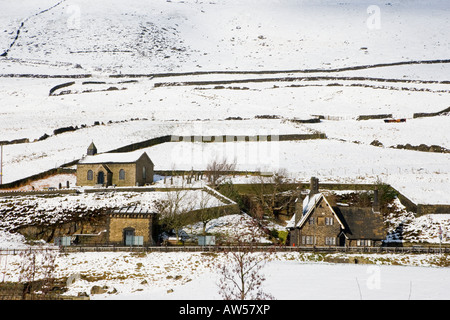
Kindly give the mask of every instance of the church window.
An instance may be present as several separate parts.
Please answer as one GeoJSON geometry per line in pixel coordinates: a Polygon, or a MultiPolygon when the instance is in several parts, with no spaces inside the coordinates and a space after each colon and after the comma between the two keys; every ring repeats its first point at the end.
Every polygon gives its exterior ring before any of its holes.
{"type": "Polygon", "coordinates": [[[87,175],[87,180],[91,181],[92,179],[93,181],[93,172],[92,170],[88,170],[87,175]]]}

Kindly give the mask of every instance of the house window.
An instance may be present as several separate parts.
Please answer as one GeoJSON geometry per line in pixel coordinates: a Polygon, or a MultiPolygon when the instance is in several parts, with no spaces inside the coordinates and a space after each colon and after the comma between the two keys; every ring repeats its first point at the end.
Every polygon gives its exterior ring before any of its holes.
{"type": "Polygon", "coordinates": [[[119,174],[119,180],[125,180],[125,171],[124,169],[120,169],[119,174]]]}
{"type": "Polygon", "coordinates": [[[336,238],[334,237],[325,237],[325,244],[328,245],[336,245],[336,238]]]}
{"type": "Polygon", "coordinates": [[[145,181],[147,175],[146,172],[146,168],[144,165],[142,172],[142,177],[145,181]]]}
{"type": "Polygon", "coordinates": [[[311,245],[316,244],[317,240],[316,242],[316,237],[314,236],[302,236],[302,244],[309,245],[311,245]]]}
{"type": "Polygon", "coordinates": [[[357,246],[371,246],[371,240],[357,240],[357,246]]]}
{"type": "Polygon", "coordinates": [[[92,179],[93,181],[93,172],[92,170],[88,170],[87,175],[87,180],[91,181],[92,179]]]}
{"type": "Polygon", "coordinates": [[[334,224],[334,220],[333,217],[325,217],[325,225],[330,225],[330,226],[334,224]]]}
{"type": "Polygon", "coordinates": [[[309,220],[309,224],[312,225],[314,225],[316,223],[314,222],[315,218],[313,217],[312,216],[309,220]]]}

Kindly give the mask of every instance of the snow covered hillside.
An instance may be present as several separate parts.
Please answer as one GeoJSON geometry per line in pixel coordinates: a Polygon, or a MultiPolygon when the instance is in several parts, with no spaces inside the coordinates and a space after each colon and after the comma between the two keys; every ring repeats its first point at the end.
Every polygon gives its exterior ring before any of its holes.
{"type": "Polygon", "coordinates": [[[260,1],[226,0],[207,1],[189,0],[122,1],[22,0],[14,2],[0,1],[0,118],[1,122],[0,141],[27,139],[21,143],[4,145],[3,154],[3,183],[12,182],[59,166],[82,157],[92,140],[102,153],[128,144],[166,135],[264,135],[320,133],[327,134],[327,140],[296,142],[264,143],[221,145],[192,145],[185,156],[173,151],[186,145],[162,144],[147,150],[158,169],[205,169],[206,160],[219,153],[238,160],[238,169],[247,170],[286,168],[296,179],[305,180],[315,174],[323,181],[352,182],[370,182],[380,178],[420,203],[450,204],[449,153],[413,151],[389,148],[398,145],[435,145],[448,150],[450,118],[448,112],[450,91],[449,32],[449,4],[445,0],[376,2],[363,0],[349,2],[300,0],[285,1],[267,0],[260,1]],[[382,119],[357,120],[359,116],[380,114],[406,119],[406,123],[384,123],[382,119]],[[320,123],[298,123],[318,116],[324,117],[320,123]],[[436,113],[433,117],[413,118],[415,113],[436,113]],[[74,127],[74,131],[56,134],[55,129],[74,127]],[[371,145],[376,139],[382,146],[371,145]]]}
{"type": "MultiPolygon", "coordinates": [[[[135,152],[147,152],[158,170],[204,170],[211,160],[225,158],[236,163],[237,170],[248,171],[286,169],[292,180],[305,182],[315,175],[322,182],[371,183],[380,180],[391,185],[415,202],[423,204],[450,204],[450,6],[448,0],[361,0],[349,1],[327,0],[155,0],[149,1],[89,0],[0,0],[0,142],[3,146],[2,183],[9,183],[55,168],[83,157],[92,140],[100,153],[161,136],[272,136],[272,141],[241,141],[221,143],[168,142],[135,152]],[[325,134],[322,140],[278,141],[278,135],[325,134]],[[407,120],[405,122],[385,123],[390,118],[407,120]],[[398,149],[407,144],[411,150],[398,149]]],[[[263,288],[277,299],[448,299],[450,279],[447,255],[334,254],[278,253],[262,270],[268,276],[263,288]],[[355,259],[372,264],[340,264],[355,259]]],[[[105,294],[92,294],[90,299],[219,299],[217,263],[223,261],[224,255],[180,252],[174,253],[87,252],[56,254],[56,277],[77,279],[69,287],[67,294],[89,293],[93,285],[107,288],[105,294]]],[[[82,192],[73,195],[0,197],[0,249],[21,249],[30,247],[23,236],[7,232],[32,222],[63,223],[68,214],[136,204],[152,207],[164,192],[110,192],[103,194],[82,192]]],[[[450,212],[417,217],[396,201],[397,211],[386,216],[390,241],[439,243],[439,232],[443,229],[443,243],[449,244],[450,212]]],[[[209,221],[205,230],[218,233],[243,232],[242,215],[230,215],[209,221]]],[[[0,254],[0,276],[3,281],[18,281],[20,276],[20,254],[0,254]]],[[[57,186],[56,176],[34,182],[23,189],[57,186]]],[[[204,226],[194,223],[183,229],[188,234],[198,234],[204,226]]],[[[252,176],[229,177],[232,182],[251,182],[252,176]]],[[[57,177],[74,185],[76,176],[68,174],[57,177]]],[[[196,203],[203,190],[192,190],[191,202],[196,203]]],[[[163,178],[158,175],[156,185],[163,188],[163,178]]],[[[270,225],[269,229],[283,229],[277,225],[270,225]]],[[[38,247],[56,248],[49,243],[38,247]]],[[[268,235],[260,233],[261,243],[268,235]]],[[[206,181],[196,181],[201,188],[206,181]]],[[[211,205],[222,205],[219,199],[211,205]]]]}
{"type": "MultiPolygon", "coordinates": [[[[284,144],[277,145],[271,154],[279,163],[299,178],[306,178],[315,172],[321,172],[321,178],[337,181],[365,181],[384,174],[383,179],[426,200],[449,204],[448,156],[444,154],[388,149],[399,144],[450,146],[448,130],[450,119],[445,113],[439,116],[413,119],[413,114],[438,112],[449,107],[448,51],[449,7],[446,1],[393,1],[376,4],[362,0],[344,4],[329,0],[320,2],[295,0],[287,2],[267,0],[257,2],[233,0],[208,2],[196,1],[95,1],[23,1],[2,4],[0,47],[5,53],[0,59],[0,94],[2,126],[0,142],[26,138],[30,142],[4,146],[3,183],[11,182],[53,168],[82,157],[88,144],[93,140],[102,152],[140,141],[169,134],[182,135],[267,135],[323,132],[331,141],[293,143],[284,151],[284,144]],[[406,117],[407,123],[386,124],[380,120],[356,121],[359,115],[392,114],[393,118],[406,117]],[[131,77],[125,74],[155,74],[168,72],[189,72],[183,76],[131,77]],[[314,118],[319,115],[326,117],[318,124],[299,124],[290,120],[314,118]],[[53,130],[71,126],[79,129],[55,135],[53,130]],[[70,81],[74,83],[49,95],[51,88],[70,81]],[[205,70],[226,72],[209,74],[188,74],[205,70]],[[385,148],[367,146],[375,140],[381,142],[385,148]],[[66,78],[62,75],[78,75],[82,78],[66,78]],[[322,146],[328,153],[322,158],[322,146]],[[269,115],[275,119],[260,119],[269,115]]],[[[156,161],[156,169],[166,169],[167,165],[180,167],[184,157],[167,158],[167,146],[163,145],[148,151],[156,161]]],[[[266,155],[259,155],[259,161],[269,166],[266,155]]],[[[258,169],[247,165],[243,170],[258,169]]],[[[210,153],[209,145],[202,150],[210,153]]]]}
{"type": "MultiPolygon", "coordinates": [[[[293,69],[330,68],[411,60],[447,59],[448,49],[446,38],[450,24],[446,0],[420,1],[416,0],[404,1],[397,0],[385,2],[361,0],[344,3],[331,0],[319,1],[292,0],[283,2],[271,0],[254,1],[232,0],[201,1],[193,0],[118,1],[56,0],[34,1],[26,0],[12,3],[2,0],[1,31],[1,49],[6,51],[12,43],[22,22],[19,38],[8,52],[8,57],[42,71],[42,65],[59,66],[63,73],[77,66],[88,72],[129,73],[147,73],[171,71],[218,70],[293,69]]],[[[13,70],[14,61],[3,61],[2,65],[13,70]]]]}

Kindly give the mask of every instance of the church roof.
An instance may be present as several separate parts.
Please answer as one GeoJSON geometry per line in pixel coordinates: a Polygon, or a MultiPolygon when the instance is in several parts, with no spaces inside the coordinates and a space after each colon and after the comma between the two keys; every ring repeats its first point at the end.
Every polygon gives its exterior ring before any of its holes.
{"type": "Polygon", "coordinates": [[[141,153],[137,152],[125,152],[123,153],[105,153],[88,156],[82,159],[77,163],[82,164],[92,164],[113,163],[133,163],[140,159],[144,155],[146,155],[146,152],[141,153]]]}

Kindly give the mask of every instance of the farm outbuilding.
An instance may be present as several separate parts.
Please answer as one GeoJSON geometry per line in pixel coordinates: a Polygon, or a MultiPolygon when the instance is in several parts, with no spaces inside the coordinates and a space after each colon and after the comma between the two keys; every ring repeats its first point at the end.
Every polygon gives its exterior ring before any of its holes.
{"type": "Polygon", "coordinates": [[[110,244],[131,246],[138,245],[144,246],[155,245],[157,237],[156,231],[157,225],[157,214],[150,209],[138,206],[132,206],[113,210],[108,213],[107,232],[107,243],[110,244]]]}

